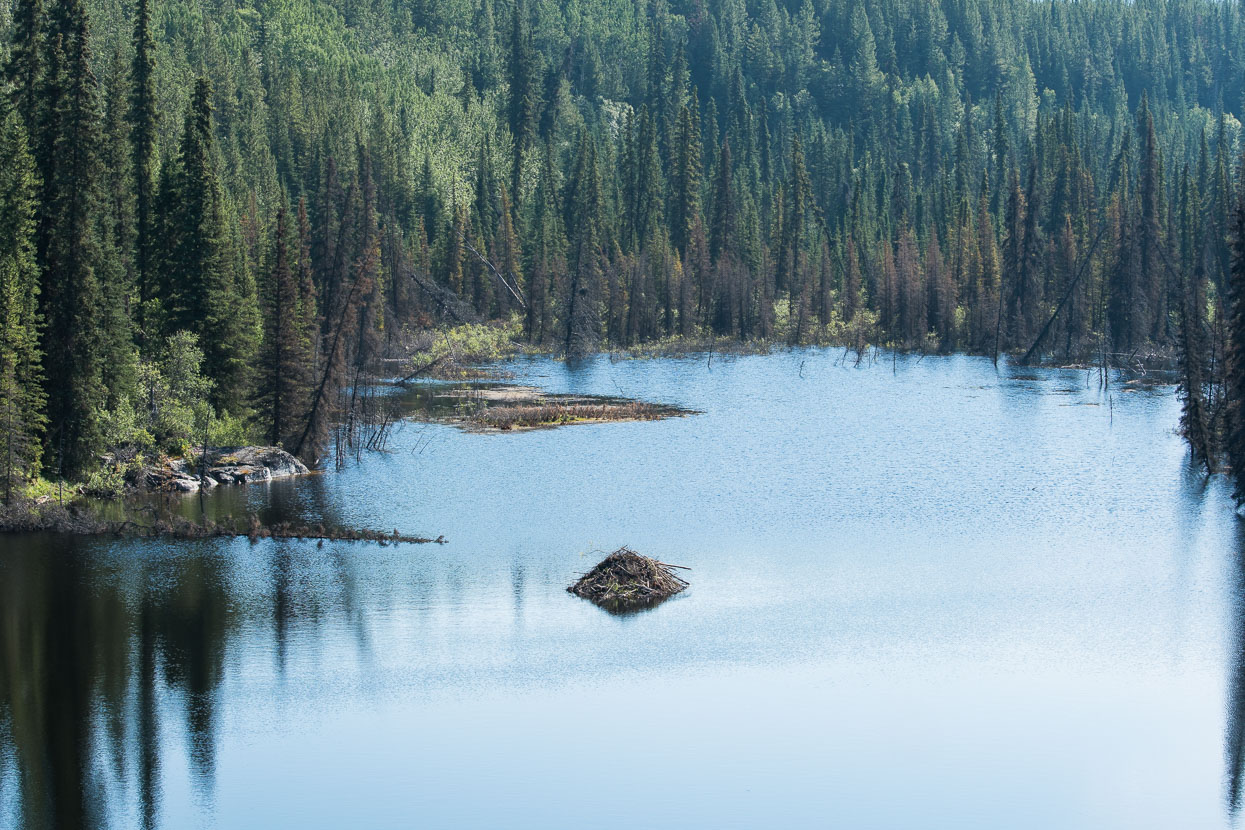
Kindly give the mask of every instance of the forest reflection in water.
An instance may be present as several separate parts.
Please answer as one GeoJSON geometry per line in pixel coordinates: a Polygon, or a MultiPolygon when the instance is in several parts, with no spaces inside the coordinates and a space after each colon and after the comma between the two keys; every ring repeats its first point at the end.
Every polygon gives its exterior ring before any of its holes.
{"type": "Polygon", "coordinates": [[[160,719],[177,712],[188,740],[187,753],[199,786],[210,787],[214,769],[215,692],[223,672],[223,659],[230,633],[229,602],[213,557],[192,557],[130,576],[130,580],[100,579],[94,564],[64,540],[48,538],[30,545],[7,563],[1,594],[0,643],[3,659],[0,683],[4,705],[6,754],[18,768],[5,778],[20,803],[24,827],[95,827],[132,791],[145,826],[154,826],[159,801],[160,719]],[[144,590],[142,582],[161,583],[159,591],[144,590]],[[162,702],[177,700],[175,708],[162,702]]]}
{"type": "MultiPolygon", "coordinates": [[[[21,828],[170,827],[161,817],[162,753],[173,753],[172,763],[183,765],[197,802],[211,805],[216,769],[220,687],[236,648],[256,649],[255,635],[262,628],[275,677],[282,678],[288,661],[290,630],[300,623],[313,626],[330,614],[356,633],[355,653],[368,652],[367,619],[372,605],[352,594],[359,580],[349,574],[354,550],[329,551],[318,557],[311,581],[298,571],[310,564],[306,543],[266,541],[237,554],[263,560],[267,587],[229,577],[227,553],[147,551],[117,555],[78,548],[78,543],[50,537],[33,541],[6,561],[0,593],[0,813],[15,816],[21,828]],[[307,585],[333,586],[332,596],[308,597],[307,585]],[[325,568],[337,574],[326,581],[325,568]]],[[[1235,648],[1231,657],[1225,740],[1225,801],[1232,821],[1240,814],[1245,770],[1245,564],[1241,564],[1234,589],[1235,648]]],[[[509,574],[517,624],[522,616],[526,578],[523,564],[515,562],[509,574]]],[[[1245,531],[1237,533],[1238,563],[1245,563],[1245,531]]],[[[451,579],[442,588],[459,591],[463,586],[451,579]]]]}
{"type": "MultiPolygon", "coordinates": [[[[284,669],[291,619],[333,600],[291,597],[296,565],[292,545],[310,549],[314,543],[272,539],[255,546],[245,541],[166,542],[161,540],[98,540],[41,534],[25,536],[3,563],[0,598],[0,806],[19,816],[26,829],[118,826],[128,804],[144,829],[159,826],[162,735],[180,731],[190,776],[201,798],[210,802],[216,764],[218,690],[226,669],[226,657],[241,629],[268,628],[278,674],[284,669]],[[228,572],[231,551],[267,561],[267,588],[251,583],[244,592],[228,572]]],[[[315,514],[331,522],[332,512],[313,486],[282,483],[259,492],[231,489],[210,500],[161,497],[161,508],[191,517],[241,515],[252,509],[273,522],[305,511],[310,498],[315,514]]],[[[342,568],[350,546],[330,546],[324,560],[342,568]]],[[[344,614],[355,605],[347,598],[337,606],[344,614]]],[[[349,592],[351,580],[336,581],[349,592]]]]}

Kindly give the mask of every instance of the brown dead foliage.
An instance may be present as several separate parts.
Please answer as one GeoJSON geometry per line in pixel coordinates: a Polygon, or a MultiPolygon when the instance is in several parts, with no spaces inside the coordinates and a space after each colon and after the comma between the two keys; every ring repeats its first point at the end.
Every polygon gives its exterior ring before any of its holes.
{"type": "Polygon", "coordinates": [[[675,408],[637,401],[600,403],[574,402],[563,403],[549,402],[485,407],[470,416],[470,424],[480,428],[501,430],[530,429],[580,423],[658,420],[684,414],[675,408]]]}

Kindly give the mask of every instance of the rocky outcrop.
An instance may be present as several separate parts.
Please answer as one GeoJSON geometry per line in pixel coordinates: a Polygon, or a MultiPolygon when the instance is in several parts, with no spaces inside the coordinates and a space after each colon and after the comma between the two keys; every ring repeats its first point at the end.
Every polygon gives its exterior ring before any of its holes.
{"type": "Polygon", "coordinates": [[[257,483],[307,474],[309,470],[300,460],[279,447],[249,446],[210,450],[204,463],[180,459],[170,460],[161,467],[147,470],[143,480],[148,489],[172,492],[194,492],[215,487],[219,484],[242,484],[257,483]]]}
{"type": "Polygon", "coordinates": [[[207,475],[222,483],[253,483],[307,474],[309,470],[300,460],[284,450],[277,447],[251,446],[253,447],[226,448],[210,452],[208,456],[207,475]]]}

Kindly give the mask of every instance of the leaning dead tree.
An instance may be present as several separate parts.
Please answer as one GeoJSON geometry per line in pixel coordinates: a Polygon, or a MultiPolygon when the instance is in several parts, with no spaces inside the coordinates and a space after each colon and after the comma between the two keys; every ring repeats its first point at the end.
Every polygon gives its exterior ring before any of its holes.
{"type": "Polygon", "coordinates": [[[1109,224],[1104,220],[1083,259],[1081,264],[1056,308],[1023,357],[1021,363],[1028,364],[1040,347],[1062,310],[1072,297],[1079,283],[1085,274],[1097,248],[1109,224]]]}
{"type": "Polygon", "coordinates": [[[465,234],[460,231],[459,236],[464,247],[484,264],[498,281],[502,284],[515,299],[523,309],[527,309],[527,303],[519,287],[519,281],[516,275],[512,273],[509,274],[509,279],[482,253],[470,243],[465,234]]]}

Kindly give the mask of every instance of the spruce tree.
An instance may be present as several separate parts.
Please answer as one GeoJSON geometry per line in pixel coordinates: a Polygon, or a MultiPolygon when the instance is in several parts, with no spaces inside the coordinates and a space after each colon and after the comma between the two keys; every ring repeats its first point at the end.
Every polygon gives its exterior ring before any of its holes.
{"type": "Polygon", "coordinates": [[[1161,247],[1166,245],[1160,205],[1163,189],[1158,146],[1147,96],[1144,92],[1137,118],[1141,144],[1138,230],[1136,262],[1140,290],[1144,293],[1147,315],[1142,331],[1146,338],[1157,343],[1167,339],[1167,276],[1161,247]]]}
{"type": "Polygon", "coordinates": [[[937,334],[940,349],[946,351],[952,347],[954,335],[955,309],[955,291],[950,270],[947,266],[941,248],[939,238],[935,229],[931,234],[926,246],[924,261],[927,296],[927,329],[937,334]]]}
{"type": "Polygon", "coordinates": [[[1007,198],[1003,223],[1004,243],[1002,269],[1003,285],[1000,292],[1000,302],[994,348],[995,355],[1013,339],[1018,343],[1027,336],[1020,308],[1025,301],[1026,284],[1022,276],[1025,235],[1026,202],[1020,187],[1018,170],[1013,166],[1008,171],[1007,198]]]}
{"type": "Polygon", "coordinates": [[[521,244],[513,223],[513,209],[508,195],[503,186],[500,199],[500,221],[495,247],[496,265],[504,283],[496,292],[497,301],[496,316],[503,319],[509,316],[511,307],[525,301],[516,295],[523,284],[522,253],[521,244]]]}
{"type": "Polygon", "coordinates": [[[694,313],[680,317],[683,336],[689,336],[699,331],[711,314],[713,269],[709,249],[708,239],[703,220],[698,216],[692,227],[688,249],[684,262],[684,283],[694,296],[694,313]]]}
{"type": "Polygon", "coordinates": [[[23,126],[29,131],[37,127],[41,92],[40,86],[43,72],[45,20],[43,0],[19,0],[13,4],[9,58],[4,70],[4,76],[9,86],[9,93],[23,126]]]}
{"type": "Polygon", "coordinates": [[[156,103],[154,51],[155,45],[151,30],[150,0],[137,0],[133,39],[134,52],[130,74],[131,91],[128,115],[132,158],[133,190],[135,207],[134,228],[134,256],[137,309],[135,321],[140,342],[146,344],[153,333],[148,331],[148,307],[156,295],[156,185],[157,145],[159,121],[156,103]]]}
{"type": "Polygon", "coordinates": [[[565,310],[563,346],[568,355],[582,355],[592,350],[599,335],[599,312],[597,307],[603,274],[601,240],[602,203],[601,182],[595,142],[586,134],[582,138],[567,200],[573,220],[569,225],[570,248],[568,257],[569,279],[563,306],[565,310]]]}
{"type": "Polygon", "coordinates": [[[713,218],[710,229],[710,256],[715,263],[725,254],[734,252],[737,244],[738,226],[738,217],[732,182],[733,169],[730,143],[728,140],[723,146],[719,157],[712,202],[713,218]]]}
{"type": "Polygon", "coordinates": [[[354,188],[355,198],[351,200],[353,219],[351,236],[356,254],[353,258],[353,282],[360,287],[359,293],[360,303],[358,333],[353,352],[354,382],[352,386],[352,396],[360,392],[358,380],[363,372],[381,357],[380,350],[384,324],[383,300],[386,277],[380,257],[380,235],[376,183],[372,175],[371,148],[361,143],[357,146],[358,160],[358,186],[354,188]]]}
{"type": "Polygon", "coordinates": [[[297,222],[298,253],[297,274],[299,290],[299,301],[298,318],[301,328],[302,347],[314,365],[316,341],[319,333],[320,320],[312,257],[312,232],[305,195],[298,199],[297,222]]]}
{"type": "Polygon", "coordinates": [[[1023,207],[1023,218],[1015,265],[1010,310],[1010,322],[1009,339],[1013,348],[1028,349],[1040,326],[1039,319],[1043,309],[1043,294],[1044,282],[1042,272],[1041,246],[1039,218],[1041,208],[1038,191],[1038,172],[1035,163],[1030,166],[1027,187],[1021,203],[1023,207]]]}
{"type": "Polygon", "coordinates": [[[20,114],[5,102],[0,103],[0,234],[0,494],[7,505],[13,499],[15,488],[39,470],[45,401],[39,343],[39,272],[34,253],[35,216],[37,191],[34,163],[27,146],[26,134],[20,114]]]}
{"type": "Polygon", "coordinates": [[[258,386],[260,410],[267,440],[273,445],[290,445],[300,432],[307,403],[307,371],[310,367],[310,356],[307,352],[304,334],[304,303],[299,277],[290,256],[290,231],[287,208],[282,202],[278,207],[272,242],[271,269],[262,294],[262,309],[264,321],[264,339],[260,354],[258,386]]]}
{"type": "Polygon", "coordinates": [[[175,169],[167,173],[162,192],[166,225],[163,242],[167,249],[162,262],[162,304],[167,308],[169,331],[186,330],[195,334],[204,353],[204,372],[213,383],[213,406],[237,412],[244,401],[257,333],[256,299],[231,256],[224,197],[217,172],[210,83],[199,78],[187,110],[179,157],[175,169]]]}
{"type": "Polygon", "coordinates": [[[870,295],[874,305],[882,335],[893,345],[899,332],[898,321],[898,279],[895,260],[895,247],[888,238],[882,238],[877,241],[876,246],[873,288],[870,295]]]}
{"type": "Polygon", "coordinates": [[[883,76],[878,64],[875,38],[864,4],[858,4],[853,7],[850,25],[847,77],[853,88],[848,107],[858,112],[868,112],[872,110],[881,94],[883,76]]]}
{"type": "Polygon", "coordinates": [[[1074,286],[1070,283],[1077,278],[1080,254],[1076,232],[1073,227],[1071,215],[1065,215],[1064,222],[1057,241],[1056,266],[1069,299],[1063,322],[1065,357],[1071,357],[1074,348],[1088,341],[1092,319],[1089,280],[1081,277],[1074,286]]]}
{"type": "Polygon", "coordinates": [[[1227,134],[1226,116],[1221,112],[1218,121],[1214,164],[1206,197],[1207,201],[1208,237],[1211,242],[1215,265],[1214,281],[1222,294],[1228,294],[1227,278],[1231,265],[1231,236],[1229,230],[1230,218],[1234,209],[1230,154],[1230,140],[1227,134]]]}
{"type": "Polygon", "coordinates": [[[510,191],[515,205],[520,205],[523,176],[523,155],[530,145],[535,132],[537,115],[540,105],[540,85],[538,57],[532,45],[525,0],[516,0],[512,12],[508,76],[509,88],[508,119],[513,147],[512,175],[510,191]]]}
{"type": "Polygon", "coordinates": [[[671,217],[672,241],[678,251],[685,255],[691,239],[692,229],[700,215],[700,190],[702,185],[701,142],[697,124],[698,116],[685,104],[680,108],[674,138],[675,157],[671,178],[672,200],[671,217]]]}
{"type": "Polygon", "coordinates": [[[642,107],[638,117],[629,160],[630,171],[624,168],[624,178],[629,183],[624,206],[629,226],[627,230],[627,250],[636,251],[644,248],[655,240],[658,230],[664,223],[664,198],[665,184],[658,153],[657,136],[654,121],[646,107],[642,107]]]}
{"type": "Polygon", "coordinates": [[[849,233],[847,237],[843,281],[842,299],[841,303],[843,320],[849,323],[853,320],[861,304],[860,294],[862,283],[860,260],[857,251],[857,246],[854,235],[849,233]]]}
{"type": "Polygon", "coordinates": [[[81,0],[59,0],[50,17],[42,100],[44,110],[38,143],[43,178],[38,249],[41,278],[40,300],[44,327],[42,341],[49,425],[44,466],[59,475],[73,477],[87,470],[98,447],[97,420],[106,400],[101,373],[101,294],[96,269],[103,258],[96,223],[101,213],[99,149],[101,141],[98,84],[92,67],[87,14],[81,0]]]}
{"type": "Polygon", "coordinates": [[[897,318],[896,323],[898,341],[905,349],[920,346],[926,331],[926,293],[916,240],[911,227],[905,224],[901,231],[896,247],[895,266],[897,318]]]}
{"type": "Polygon", "coordinates": [[[779,291],[787,290],[791,293],[794,303],[804,288],[805,274],[801,273],[802,257],[808,229],[811,195],[811,184],[808,179],[801,142],[798,135],[792,138],[790,174],[784,193],[777,245],[779,249],[776,279],[776,286],[779,291]]]}
{"type": "Polygon", "coordinates": [[[1178,349],[1180,368],[1179,390],[1182,401],[1181,429],[1190,446],[1194,460],[1205,465],[1212,472],[1215,460],[1210,431],[1210,421],[1205,392],[1207,377],[1207,339],[1205,334],[1206,286],[1205,256],[1201,236],[1201,217],[1195,207],[1199,201],[1195,183],[1191,183],[1187,166],[1182,177],[1181,196],[1181,246],[1191,266],[1182,279],[1178,326],[1178,349]]]}
{"type": "Polygon", "coordinates": [[[101,258],[96,268],[102,304],[97,313],[101,335],[100,348],[102,379],[107,391],[107,404],[110,409],[127,405],[137,381],[139,366],[131,313],[134,302],[134,206],[128,134],[125,122],[126,70],[121,54],[116,54],[110,63],[104,91],[104,109],[99,160],[101,167],[101,214],[98,219],[101,258]]]}
{"type": "Polygon", "coordinates": [[[729,138],[723,145],[718,161],[712,206],[713,218],[710,229],[709,244],[710,261],[713,272],[713,310],[711,324],[714,335],[743,334],[746,327],[744,306],[747,296],[748,274],[741,256],[740,219],[733,182],[732,151],[729,138]]]}
{"type": "Polygon", "coordinates": [[[971,304],[972,316],[970,339],[970,348],[982,352],[995,347],[998,331],[995,311],[1001,291],[1001,283],[997,240],[989,209],[991,190],[987,176],[983,176],[977,219],[977,244],[975,248],[975,267],[973,297],[971,304]]]}
{"type": "Polygon", "coordinates": [[[557,191],[551,146],[546,144],[541,174],[533,200],[533,211],[528,236],[532,241],[530,245],[530,263],[527,273],[527,311],[525,323],[525,335],[529,343],[544,343],[553,332],[553,299],[565,273],[565,240],[561,225],[561,218],[557,203],[557,191]]]}
{"type": "Polygon", "coordinates": [[[477,156],[475,181],[472,205],[472,226],[478,235],[478,240],[484,246],[478,250],[487,251],[492,247],[492,236],[498,225],[499,215],[498,185],[494,175],[487,135],[480,145],[477,156]]]}
{"type": "Polygon", "coordinates": [[[1142,231],[1137,220],[1139,212],[1136,196],[1130,185],[1130,168],[1131,140],[1126,132],[1113,175],[1116,185],[1108,208],[1114,227],[1114,259],[1108,279],[1108,320],[1111,342],[1115,351],[1127,357],[1144,345],[1150,330],[1150,308],[1140,263],[1138,235],[1142,231]]]}
{"type": "Polygon", "coordinates": [[[994,200],[991,205],[991,212],[998,216],[1001,212],[1001,202],[1009,168],[1010,144],[1004,110],[1004,104],[1001,86],[996,89],[994,104],[994,123],[992,133],[993,166],[990,171],[993,180],[997,185],[993,192],[994,200]]]}
{"type": "Polygon", "coordinates": [[[790,307],[793,318],[792,341],[798,343],[803,339],[812,307],[813,279],[810,264],[810,252],[816,219],[811,183],[805,164],[805,159],[800,139],[797,134],[792,140],[791,164],[781,225],[779,259],[774,288],[779,292],[786,290],[790,299],[790,307]]]}

